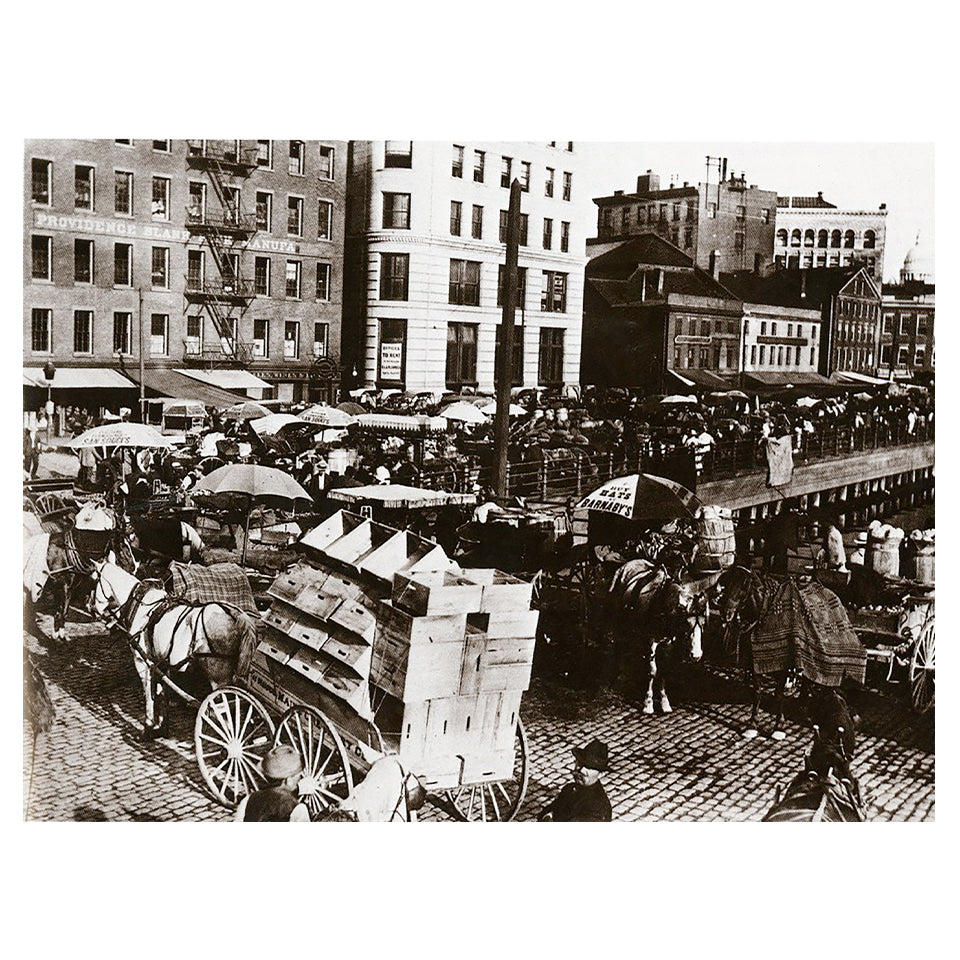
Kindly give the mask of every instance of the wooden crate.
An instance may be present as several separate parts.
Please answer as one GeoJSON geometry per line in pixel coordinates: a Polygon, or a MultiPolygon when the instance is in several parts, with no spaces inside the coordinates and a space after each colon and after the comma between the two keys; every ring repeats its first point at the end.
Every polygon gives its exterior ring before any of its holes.
{"type": "Polygon", "coordinates": [[[375,647],[380,636],[390,637],[410,645],[424,643],[447,642],[457,640],[462,642],[466,625],[466,613],[456,614],[418,617],[399,609],[389,600],[383,600],[377,604],[377,625],[374,642],[375,647]]]}
{"type": "Polygon", "coordinates": [[[363,518],[345,511],[339,511],[312,529],[300,540],[301,544],[323,553],[329,545],[342,538],[364,522],[363,518]]]}
{"type": "Polygon", "coordinates": [[[323,688],[336,696],[361,714],[369,714],[369,702],[367,682],[352,671],[323,653],[301,648],[290,659],[285,666],[303,676],[312,683],[323,688]]]}
{"type": "Polygon", "coordinates": [[[381,636],[374,647],[370,670],[371,682],[393,696],[407,703],[457,695],[460,689],[463,654],[463,640],[411,645],[395,638],[381,636]]]}
{"type": "Polygon", "coordinates": [[[472,612],[480,610],[483,588],[481,584],[445,571],[435,572],[397,573],[393,581],[392,601],[395,607],[417,616],[431,616],[472,612]]]}
{"type": "Polygon", "coordinates": [[[265,636],[259,641],[256,650],[275,662],[285,664],[299,648],[298,644],[290,640],[285,636],[275,631],[265,632],[265,636]]]}
{"type": "Polygon", "coordinates": [[[460,692],[463,697],[498,691],[522,691],[529,688],[536,638],[501,638],[493,639],[468,627],[461,676],[460,692]]]}
{"type": "Polygon", "coordinates": [[[363,605],[355,600],[344,600],[334,608],[327,618],[329,623],[338,625],[345,630],[364,640],[367,644],[372,645],[374,639],[377,622],[375,615],[363,605]]]}
{"type": "Polygon", "coordinates": [[[512,611],[528,611],[531,605],[532,595],[532,583],[521,580],[499,570],[491,568],[469,568],[464,571],[464,576],[483,585],[483,591],[479,611],[488,613],[512,611]]]}
{"type": "Polygon", "coordinates": [[[469,625],[485,633],[490,639],[528,637],[535,637],[539,619],[539,611],[535,610],[513,611],[469,614],[467,620],[469,625]]]}
{"type": "Polygon", "coordinates": [[[335,635],[331,634],[321,647],[321,652],[348,667],[365,680],[369,678],[371,668],[372,650],[370,645],[349,635],[335,635]]]}
{"type": "Polygon", "coordinates": [[[264,621],[275,630],[315,651],[319,651],[329,636],[329,632],[315,618],[280,600],[275,600],[264,616],[264,621]]]}
{"type": "Polygon", "coordinates": [[[289,568],[278,575],[271,584],[267,591],[269,596],[294,604],[302,591],[322,574],[308,564],[300,563],[289,568]]]}

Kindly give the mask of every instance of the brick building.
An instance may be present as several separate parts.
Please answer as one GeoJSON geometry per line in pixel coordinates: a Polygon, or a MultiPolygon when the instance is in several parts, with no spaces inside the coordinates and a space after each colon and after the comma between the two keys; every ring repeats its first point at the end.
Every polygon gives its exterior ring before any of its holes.
{"type": "Polygon", "coordinates": [[[932,377],[935,369],[935,280],[933,256],[926,248],[918,235],[915,245],[907,252],[900,274],[900,283],[884,284],[882,288],[882,326],[880,336],[879,376],[888,379],[912,380],[932,377]]]}
{"type": "Polygon", "coordinates": [[[610,249],[625,238],[648,232],[656,233],[691,257],[700,268],[714,274],[743,270],[761,271],[772,262],[777,198],[775,191],[763,190],[747,183],[745,175],[728,177],[724,166],[720,183],[673,186],[661,190],[659,176],[650,170],[638,177],[636,192],[628,194],[618,190],[611,196],[597,198],[597,237],[588,240],[588,255],[595,256],[610,249]]]}
{"type": "Polygon", "coordinates": [[[329,396],[339,382],[346,143],[333,141],[27,140],[24,155],[24,383],[51,358],[60,372],[53,384],[103,384],[120,374],[137,381],[142,337],[147,395],[190,396],[213,403],[230,396],[224,390],[290,399],[329,396]]]}

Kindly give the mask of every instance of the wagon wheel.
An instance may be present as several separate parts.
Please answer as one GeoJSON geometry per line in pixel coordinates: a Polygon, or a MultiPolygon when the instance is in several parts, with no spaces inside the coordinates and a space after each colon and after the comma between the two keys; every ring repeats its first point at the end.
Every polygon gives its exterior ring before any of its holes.
{"type": "Polygon", "coordinates": [[[479,820],[510,821],[515,817],[525,795],[529,776],[527,757],[527,740],[522,722],[518,719],[515,736],[515,753],[513,777],[509,780],[465,785],[445,792],[445,797],[454,815],[458,820],[469,821],[479,820]]]}
{"type": "Polygon", "coordinates": [[[273,744],[274,726],[264,707],[242,688],[228,685],[217,689],[205,698],[198,711],[194,734],[196,754],[201,773],[210,791],[217,801],[227,807],[234,807],[248,794],[259,788],[264,782],[261,766],[262,758],[273,744]]]}
{"type": "Polygon", "coordinates": [[[311,819],[316,820],[332,806],[336,806],[349,795],[353,788],[353,780],[347,750],[334,726],[320,710],[308,706],[295,706],[286,712],[278,725],[273,744],[290,744],[297,750],[304,761],[305,773],[299,785],[300,798],[306,803],[311,819]]]}
{"type": "Polygon", "coordinates": [[[43,493],[38,496],[36,500],[36,510],[41,517],[51,513],[55,513],[62,510],[66,509],[67,505],[61,496],[55,493],[43,493]]]}
{"type": "Polygon", "coordinates": [[[912,652],[909,672],[911,699],[914,710],[919,713],[923,713],[934,706],[935,694],[935,624],[931,618],[923,627],[912,652]]]}

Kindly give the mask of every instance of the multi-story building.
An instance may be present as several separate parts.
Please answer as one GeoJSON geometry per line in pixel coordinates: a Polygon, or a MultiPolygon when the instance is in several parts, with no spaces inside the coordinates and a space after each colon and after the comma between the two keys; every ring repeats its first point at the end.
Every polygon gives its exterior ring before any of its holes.
{"type": "Polygon", "coordinates": [[[25,144],[24,249],[24,368],[42,367],[51,358],[59,372],[53,383],[110,379],[94,370],[118,372],[137,382],[141,346],[149,394],[225,399],[217,387],[290,399],[326,396],[339,382],[346,143],[333,141],[117,140],[34,140],[25,144]]]}
{"type": "Polygon", "coordinates": [[[655,234],[645,234],[625,241],[587,262],[584,303],[582,382],[604,386],[629,386],[660,393],[693,386],[715,390],[733,387],[740,368],[742,302],[715,279],[695,265],[693,259],[655,234]]]}
{"type": "Polygon", "coordinates": [[[593,200],[598,207],[597,236],[587,241],[589,256],[601,254],[627,237],[649,232],[656,233],[691,257],[698,266],[715,276],[720,272],[747,270],[761,271],[772,262],[777,197],[775,191],[763,190],[747,183],[745,175],[727,177],[725,164],[718,183],[684,184],[661,190],[659,176],[650,170],[638,177],[636,192],[627,195],[622,191],[593,200]]]}
{"type": "Polygon", "coordinates": [[[776,203],[776,232],[774,257],[777,267],[782,269],[844,267],[862,264],[876,281],[882,282],[887,213],[886,204],[881,204],[878,210],[842,210],[825,200],[821,192],[815,197],[779,196],[776,203]]]}
{"type": "Polygon", "coordinates": [[[935,280],[932,256],[928,255],[918,236],[915,246],[907,252],[898,284],[884,284],[882,288],[882,320],[878,376],[888,379],[912,380],[932,377],[935,369],[935,280]]]}
{"type": "Polygon", "coordinates": [[[578,155],[573,143],[357,141],[352,143],[348,184],[349,321],[350,359],[358,383],[411,390],[493,389],[500,328],[509,186],[516,177],[522,186],[519,262],[519,289],[512,374],[515,383],[550,385],[578,382],[585,232],[582,216],[578,216],[578,155]]]}
{"type": "Polygon", "coordinates": [[[780,381],[797,381],[797,375],[817,374],[819,370],[819,355],[821,316],[819,309],[745,302],[744,309],[742,360],[742,371],[753,375],[752,380],[772,385],[780,381]]]}

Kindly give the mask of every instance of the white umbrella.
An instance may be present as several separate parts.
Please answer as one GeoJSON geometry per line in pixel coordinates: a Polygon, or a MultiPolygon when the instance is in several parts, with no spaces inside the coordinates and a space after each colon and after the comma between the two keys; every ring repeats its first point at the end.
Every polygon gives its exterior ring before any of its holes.
{"type": "Polygon", "coordinates": [[[458,401],[440,411],[440,415],[448,420],[460,421],[467,423],[483,423],[487,421],[487,417],[475,405],[462,401],[458,401]]]}
{"type": "MultiPolygon", "coordinates": [[[[476,405],[481,412],[490,416],[494,416],[497,408],[497,403],[495,399],[491,398],[481,404],[476,405]]],[[[518,404],[510,403],[508,409],[509,416],[522,416],[527,414],[529,410],[518,404]]]]}
{"type": "Polygon", "coordinates": [[[170,441],[150,425],[130,422],[118,422],[101,425],[85,431],[70,441],[69,445],[73,448],[102,447],[161,448],[170,447],[170,441]]]}
{"type": "Polygon", "coordinates": [[[355,417],[339,408],[323,404],[317,404],[301,412],[298,416],[300,420],[325,427],[345,427],[355,423],[355,417]]]}
{"type": "Polygon", "coordinates": [[[205,407],[199,401],[187,399],[173,399],[164,403],[163,412],[164,416],[187,417],[206,417],[206,412],[205,407]]]}
{"type": "Polygon", "coordinates": [[[795,401],[795,405],[802,408],[809,408],[819,403],[819,400],[809,397],[801,397],[795,401]]]}
{"type": "Polygon", "coordinates": [[[301,417],[286,413],[274,413],[267,416],[254,420],[250,421],[250,425],[259,435],[274,434],[278,432],[285,426],[291,423],[304,423],[301,417]]]}
{"type": "Polygon", "coordinates": [[[249,420],[268,416],[272,411],[261,404],[251,400],[242,401],[226,409],[224,415],[226,419],[249,420]]]}
{"type": "Polygon", "coordinates": [[[672,395],[664,397],[660,401],[661,404],[692,404],[694,405],[698,403],[696,397],[692,395],[688,396],[678,395],[672,395]]]}

